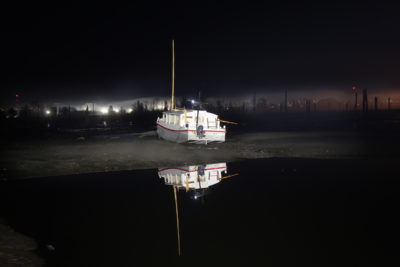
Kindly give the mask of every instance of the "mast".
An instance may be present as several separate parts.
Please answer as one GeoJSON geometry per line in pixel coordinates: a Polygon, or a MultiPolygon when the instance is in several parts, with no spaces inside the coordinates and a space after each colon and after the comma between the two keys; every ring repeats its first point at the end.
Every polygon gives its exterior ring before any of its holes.
{"type": "Polygon", "coordinates": [[[171,110],[173,110],[175,109],[174,96],[174,89],[175,73],[175,61],[174,44],[174,40],[172,40],[172,91],[171,106],[171,110]]]}

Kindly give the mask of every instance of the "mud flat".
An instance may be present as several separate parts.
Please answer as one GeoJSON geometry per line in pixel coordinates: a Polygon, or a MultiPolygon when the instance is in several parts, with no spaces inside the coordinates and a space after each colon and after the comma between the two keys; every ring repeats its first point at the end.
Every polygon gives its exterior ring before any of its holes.
{"type": "Polygon", "coordinates": [[[384,157],[396,157],[397,153],[396,145],[386,136],[375,136],[361,135],[356,132],[266,132],[244,133],[228,136],[226,143],[202,145],[188,144],[178,144],[159,140],[154,132],[147,132],[142,134],[105,136],[98,138],[86,138],[82,137],[66,140],[49,140],[16,142],[7,144],[0,159],[1,179],[5,180],[9,179],[66,175],[88,173],[154,168],[216,162],[231,162],[245,159],[268,158],[317,158],[322,159],[384,157]]]}

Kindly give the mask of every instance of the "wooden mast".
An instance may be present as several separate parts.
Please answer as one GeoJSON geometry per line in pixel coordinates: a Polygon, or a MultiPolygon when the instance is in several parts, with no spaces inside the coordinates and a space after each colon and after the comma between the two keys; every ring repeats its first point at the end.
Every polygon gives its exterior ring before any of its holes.
{"type": "Polygon", "coordinates": [[[174,44],[174,40],[172,40],[172,93],[171,106],[171,110],[173,110],[175,109],[174,96],[174,90],[175,74],[175,61],[174,44]]]}

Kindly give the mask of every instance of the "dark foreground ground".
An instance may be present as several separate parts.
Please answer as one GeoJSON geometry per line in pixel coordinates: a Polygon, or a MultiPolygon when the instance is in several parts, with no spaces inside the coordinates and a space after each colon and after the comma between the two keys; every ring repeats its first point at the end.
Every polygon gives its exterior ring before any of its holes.
{"type": "Polygon", "coordinates": [[[0,199],[2,215],[15,230],[32,237],[38,242],[38,253],[48,266],[279,266],[399,266],[397,246],[399,235],[397,210],[399,201],[398,160],[378,161],[374,159],[304,159],[298,158],[284,159],[274,158],[242,161],[228,164],[228,174],[239,173],[240,175],[222,181],[209,189],[205,197],[198,199],[191,198],[192,193],[178,192],[182,255],[178,258],[177,247],[176,224],[173,190],[158,177],[156,169],[15,180],[3,181],[0,185],[0,199]]]}
{"type": "Polygon", "coordinates": [[[31,238],[20,233],[14,231],[4,220],[0,218],[0,266],[4,267],[21,266],[40,266],[44,264],[44,261],[33,252],[38,248],[37,243],[31,238]]]}

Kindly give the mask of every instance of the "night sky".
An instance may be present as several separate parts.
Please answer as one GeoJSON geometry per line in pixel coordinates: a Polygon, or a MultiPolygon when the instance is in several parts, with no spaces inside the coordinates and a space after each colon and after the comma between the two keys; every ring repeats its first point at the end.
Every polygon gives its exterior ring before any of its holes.
{"type": "Polygon", "coordinates": [[[59,101],[74,100],[95,101],[107,99],[120,100],[137,97],[166,96],[170,94],[171,82],[171,40],[175,38],[176,56],[176,95],[195,95],[200,89],[205,96],[240,95],[247,93],[273,93],[286,88],[292,92],[327,90],[348,92],[355,83],[376,92],[393,91],[400,87],[399,65],[400,59],[400,6],[376,1],[370,5],[364,2],[329,3],[324,1],[303,3],[298,2],[266,3],[259,5],[241,4],[230,1],[208,2],[203,1],[183,2],[149,2],[145,4],[117,5],[94,4],[85,6],[81,4],[47,5],[18,3],[2,7],[1,16],[2,34],[1,43],[3,75],[0,83],[2,102],[12,101],[17,91],[25,101],[59,101]]]}

